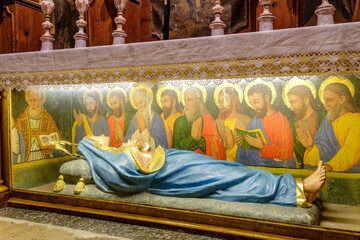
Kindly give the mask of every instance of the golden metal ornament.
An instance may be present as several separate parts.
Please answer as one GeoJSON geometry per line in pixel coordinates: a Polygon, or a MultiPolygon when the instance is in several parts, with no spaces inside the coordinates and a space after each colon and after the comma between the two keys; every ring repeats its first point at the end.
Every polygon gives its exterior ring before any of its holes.
{"type": "Polygon", "coordinates": [[[316,89],[314,85],[310,80],[306,80],[298,78],[299,77],[294,77],[288,82],[287,82],[283,88],[282,94],[282,98],[286,106],[290,109],[291,109],[290,103],[288,99],[288,93],[293,87],[303,85],[301,86],[305,86],[309,88],[315,100],[317,92],[316,89]]]}
{"type": "Polygon", "coordinates": [[[116,91],[121,91],[124,95],[125,97],[123,105],[125,105],[125,104],[127,101],[127,94],[125,89],[119,87],[115,87],[115,88],[109,90],[106,95],[106,102],[107,104],[111,109],[110,100],[109,98],[112,93],[116,91]]]}
{"type": "Polygon", "coordinates": [[[53,189],[54,192],[58,192],[63,190],[66,186],[66,184],[65,184],[63,175],[60,175],[58,178],[58,179],[53,189]]]}
{"type": "Polygon", "coordinates": [[[84,182],[84,179],[82,178],[80,178],[73,191],[74,191],[74,194],[79,194],[85,190],[86,186],[84,182]]]}
{"type": "Polygon", "coordinates": [[[255,85],[262,84],[268,86],[272,93],[272,97],[271,104],[273,104],[277,96],[275,87],[271,82],[267,82],[259,78],[254,81],[246,85],[248,86],[245,87],[244,96],[245,100],[247,104],[250,108],[253,108],[250,103],[249,101],[248,94],[249,89],[255,85]]]}
{"type": "Polygon", "coordinates": [[[355,91],[354,85],[352,84],[350,80],[345,77],[341,76],[330,76],[330,77],[323,81],[320,86],[319,91],[319,96],[320,100],[324,105],[323,93],[324,95],[324,90],[329,84],[336,83],[341,83],[348,87],[348,88],[350,91],[352,97],[354,97],[355,91]]]}
{"type": "Polygon", "coordinates": [[[240,103],[243,101],[243,91],[241,87],[239,85],[230,83],[223,83],[215,88],[214,95],[214,99],[215,103],[219,109],[219,102],[218,97],[220,92],[225,88],[229,87],[233,88],[237,91],[240,103]]]}
{"type": "Polygon", "coordinates": [[[161,99],[161,95],[163,92],[164,91],[168,89],[173,90],[174,90],[177,95],[177,99],[180,104],[181,100],[180,97],[181,93],[178,87],[176,87],[170,84],[164,84],[159,87],[156,93],[156,99],[157,105],[161,108],[162,108],[161,99]]]}
{"type": "Polygon", "coordinates": [[[207,97],[207,92],[204,86],[201,85],[197,83],[196,83],[191,86],[187,86],[189,85],[184,86],[181,91],[181,100],[183,105],[185,106],[185,102],[184,95],[187,89],[192,88],[190,87],[195,87],[199,89],[202,92],[203,98],[204,103],[206,103],[207,97]]]}
{"type": "Polygon", "coordinates": [[[134,93],[138,90],[142,89],[146,90],[147,93],[151,96],[151,100],[150,104],[152,103],[153,99],[153,93],[152,89],[148,86],[144,84],[141,84],[137,86],[136,87],[131,89],[129,96],[129,100],[132,107],[137,110],[136,105],[135,107],[133,96],[134,98],[134,93]]]}

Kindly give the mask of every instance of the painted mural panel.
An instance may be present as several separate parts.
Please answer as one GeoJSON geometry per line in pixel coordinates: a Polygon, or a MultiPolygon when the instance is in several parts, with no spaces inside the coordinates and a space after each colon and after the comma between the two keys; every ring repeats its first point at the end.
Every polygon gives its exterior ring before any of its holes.
{"type": "Polygon", "coordinates": [[[66,147],[66,151],[76,153],[76,144],[87,135],[103,136],[109,136],[110,145],[116,148],[131,140],[146,142],[151,150],[155,150],[157,146],[186,150],[209,156],[220,161],[232,161],[248,166],[264,168],[275,173],[291,172],[303,177],[316,167],[320,159],[325,162],[327,170],[341,175],[336,175],[322,192],[323,196],[336,203],[358,204],[357,190],[358,176],[350,173],[360,173],[360,115],[358,111],[360,86],[357,77],[332,76],[328,78],[311,77],[306,79],[294,78],[287,80],[276,79],[272,81],[257,80],[248,82],[243,79],[235,81],[222,81],[218,86],[214,82],[203,81],[191,82],[181,81],[171,82],[115,84],[113,88],[106,86],[101,87],[79,88],[68,86],[49,90],[37,89],[26,91],[11,90],[11,146],[15,188],[28,189],[55,182],[58,176],[61,164],[72,159],[65,152],[54,148],[52,142],[62,140],[74,144],[66,147]],[[307,173],[302,176],[301,169],[307,173]],[[340,189],[342,198],[338,197],[340,189]]]}
{"type": "Polygon", "coordinates": [[[358,84],[356,80],[333,76],[323,81],[315,78],[306,80],[295,78],[289,81],[280,81],[267,82],[259,79],[251,82],[230,83],[226,82],[218,86],[212,85],[205,86],[198,84],[190,86],[185,82],[181,85],[172,85],[168,83],[131,85],[129,88],[77,89],[42,91],[44,90],[12,91],[12,118],[11,127],[13,162],[15,164],[59,156],[61,153],[53,150],[49,141],[63,139],[77,144],[86,135],[109,136],[111,146],[117,147],[131,139],[147,142],[153,150],[159,145],[163,147],[194,151],[221,160],[233,161],[249,166],[259,166],[289,168],[315,168],[319,160],[324,160],[329,171],[346,172],[360,172],[358,139],[360,132],[358,106],[356,93],[358,84]]]}

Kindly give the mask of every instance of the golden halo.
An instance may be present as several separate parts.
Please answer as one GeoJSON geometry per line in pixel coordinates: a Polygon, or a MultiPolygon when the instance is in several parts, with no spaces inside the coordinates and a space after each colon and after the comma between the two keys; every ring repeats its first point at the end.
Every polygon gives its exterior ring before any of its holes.
{"type": "Polygon", "coordinates": [[[34,90],[29,89],[31,90],[25,91],[25,99],[27,103],[28,101],[28,92],[31,91],[41,92],[42,94],[43,99],[42,104],[42,106],[45,102],[46,98],[46,93],[44,90],[40,90],[32,89],[34,90]]]}
{"type": "Polygon", "coordinates": [[[132,107],[137,110],[137,109],[134,103],[133,96],[134,98],[134,93],[138,90],[142,89],[146,91],[151,96],[151,100],[150,104],[152,103],[153,99],[153,92],[151,88],[145,85],[141,84],[136,87],[131,89],[129,97],[129,100],[132,107]]]}
{"type": "Polygon", "coordinates": [[[341,83],[348,87],[348,88],[350,91],[352,97],[354,97],[355,91],[354,85],[352,84],[350,80],[342,76],[330,76],[330,77],[323,81],[320,86],[319,91],[319,95],[320,101],[324,104],[323,94],[324,92],[325,87],[333,83],[341,83]]]}
{"type": "Polygon", "coordinates": [[[307,80],[304,80],[297,77],[295,77],[285,84],[285,85],[282,92],[282,98],[284,102],[289,109],[291,109],[290,103],[288,99],[288,93],[293,87],[300,86],[300,85],[305,86],[309,88],[315,100],[316,98],[316,89],[314,85],[311,81],[307,80]]]}
{"type": "Polygon", "coordinates": [[[176,92],[178,102],[180,103],[180,97],[181,93],[179,89],[179,88],[176,87],[172,85],[168,84],[164,85],[163,85],[158,88],[156,95],[156,100],[157,104],[161,109],[162,107],[161,100],[161,96],[163,92],[164,91],[168,89],[175,91],[175,94],[176,92]]]}
{"type": "Polygon", "coordinates": [[[250,108],[253,108],[250,103],[248,97],[248,92],[251,87],[255,85],[262,84],[268,86],[272,93],[272,97],[271,104],[273,104],[275,100],[277,95],[276,96],[276,91],[275,87],[272,83],[264,81],[261,79],[259,78],[254,81],[250,83],[245,87],[244,96],[245,100],[247,104],[250,108]]]}
{"type": "Polygon", "coordinates": [[[185,106],[185,102],[184,95],[186,90],[192,87],[196,87],[197,88],[202,92],[204,104],[206,102],[207,96],[207,92],[204,86],[197,84],[193,84],[195,85],[189,86],[187,85],[182,88],[181,96],[181,100],[184,107],[185,106]]]}
{"type": "Polygon", "coordinates": [[[85,100],[86,100],[87,95],[91,92],[95,92],[99,95],[100,101],[101,104],[103,100],[103,95],[101,91],[98,89],[89,89],[85,91],[83,95],[83,103],[86,104],[85,100]]]}
{"type": "Polygon", "coordinates": [[[125,106],[125,104],[127,100],[127,94],[125,90],[125,89],[118,87],[114,87],[116,88],[111,89],[107,92],[106,99],[106,101],[109,107],[111,108],[110,101],[109,97],[110,97],[111,94],[115,91],[121,91],[124,95],[124,99],[125,97],[123,105],[125,106]]]}
{"type": "Polygon", "coordinates": [[[237,91],[240,103],[242,102],[243,98],[243,91],[240,86],[235,84],[229,83],[223,83],[215,88],[214,95],[214,99],[215,103],[219,109],[219,103],[218,96],[221,91],[225,88],[229,87],[233,88],[237,91]]]}

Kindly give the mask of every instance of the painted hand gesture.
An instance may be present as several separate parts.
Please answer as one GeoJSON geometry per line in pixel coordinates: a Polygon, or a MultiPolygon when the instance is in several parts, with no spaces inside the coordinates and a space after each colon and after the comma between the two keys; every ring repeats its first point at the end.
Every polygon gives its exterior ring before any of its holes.
{"type": "Polygon", "coordinates": [[[297,128],[296,131],[297,135],[296,137],[299,142],[309,151],[313,148],[314,144],[314,142],[313,138],[310,133],[308,129],[306,134],[299,128],[297,128]]]}
{"type": "Polygon", "coordinates": [[[248,135],[245,136],[246,141],[252,146],[257,148],[261,150],[264,149],[265,145],[265,144],[262,139],[260,135],[257,133],[255,138],[248,135]]]}
{"type": "Polygon", "coordinates": [[[74,108],[73,113],[74,117],[76,121],[78,124],[79,127],[82,123],[83,122],[82,117],[80,110],[79,109],[78,114],[74,108]]]}

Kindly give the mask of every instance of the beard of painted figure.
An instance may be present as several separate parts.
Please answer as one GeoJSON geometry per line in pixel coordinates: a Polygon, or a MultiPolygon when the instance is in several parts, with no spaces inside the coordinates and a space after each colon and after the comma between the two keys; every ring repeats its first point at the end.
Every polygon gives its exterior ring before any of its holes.
{"type": "Polygon", "coordinates": [[[302,105],[299,109],[298,108],[295,112],[296,116],[295,114],[294,120],[296,121],[299,120],[303,120],[306,114],[307,108],[303,100],[302,105]]]}
{"type": "Polygon", "coordinates": [[[328,107],[326,107],[327,115],[329,123],[330,122],[332,122],[337,119],[340,114],[342,107],[342,105],[339,101],[338,103],[334,108],[328,107]]]}
{"type": "Polygon", "coordinates": [[[138,112],[141,113],[144,119],[146,124],[146,128],[149,129],[150,123],[150,112],[149,108],[143,107],[145,108],[142,108],[138,109],[138,112]]]}
{"type": "Polygon", "coordinates": [[[88,113],[88,115],[90,118],[94,117],[94,116],[97,111],[97,106],[96,106],[92,109],[87,108],[89,109],[87,109],[88,113]]]}
{"type": "Polygon", "coordinates": [[[42,107],[40,106],[32,106],[28,108],[28,115],[29,115],[31,119],[36,119],[40,117],[41,113],[41,111],[42,107]]]}
{"type": "Polygon", "coordinates": [[[257,117],[257,118],[262,119],[265,117],[268,109],[266,104],[264,102],[264,106],[263,104],[262,108],[260,108],[254,109],[256,113],[257,117]]]}
{"type": "Polygon", "coordinates": [[[163,110],[164,115],[164,119],[167,119],[171,114],[173,110],[173,105],[171,105],[168,107],[163,106],[162,110],[163,110]]]}
{"type": "Polygon", "coordinates": [[[185,115],[188,122],[192,122],[196,120],[200,113],[200,111],[199,107],[193,107],[187,106],[189,107],[185,107],[184,110],[183,114],[185,115]]]}
{"type": "Polygon", "coordinates": [[[122,107],[120,104],[120,106],[113,109],[113,113],[116,118],[120,118],[122,115],[122,107]]]}

